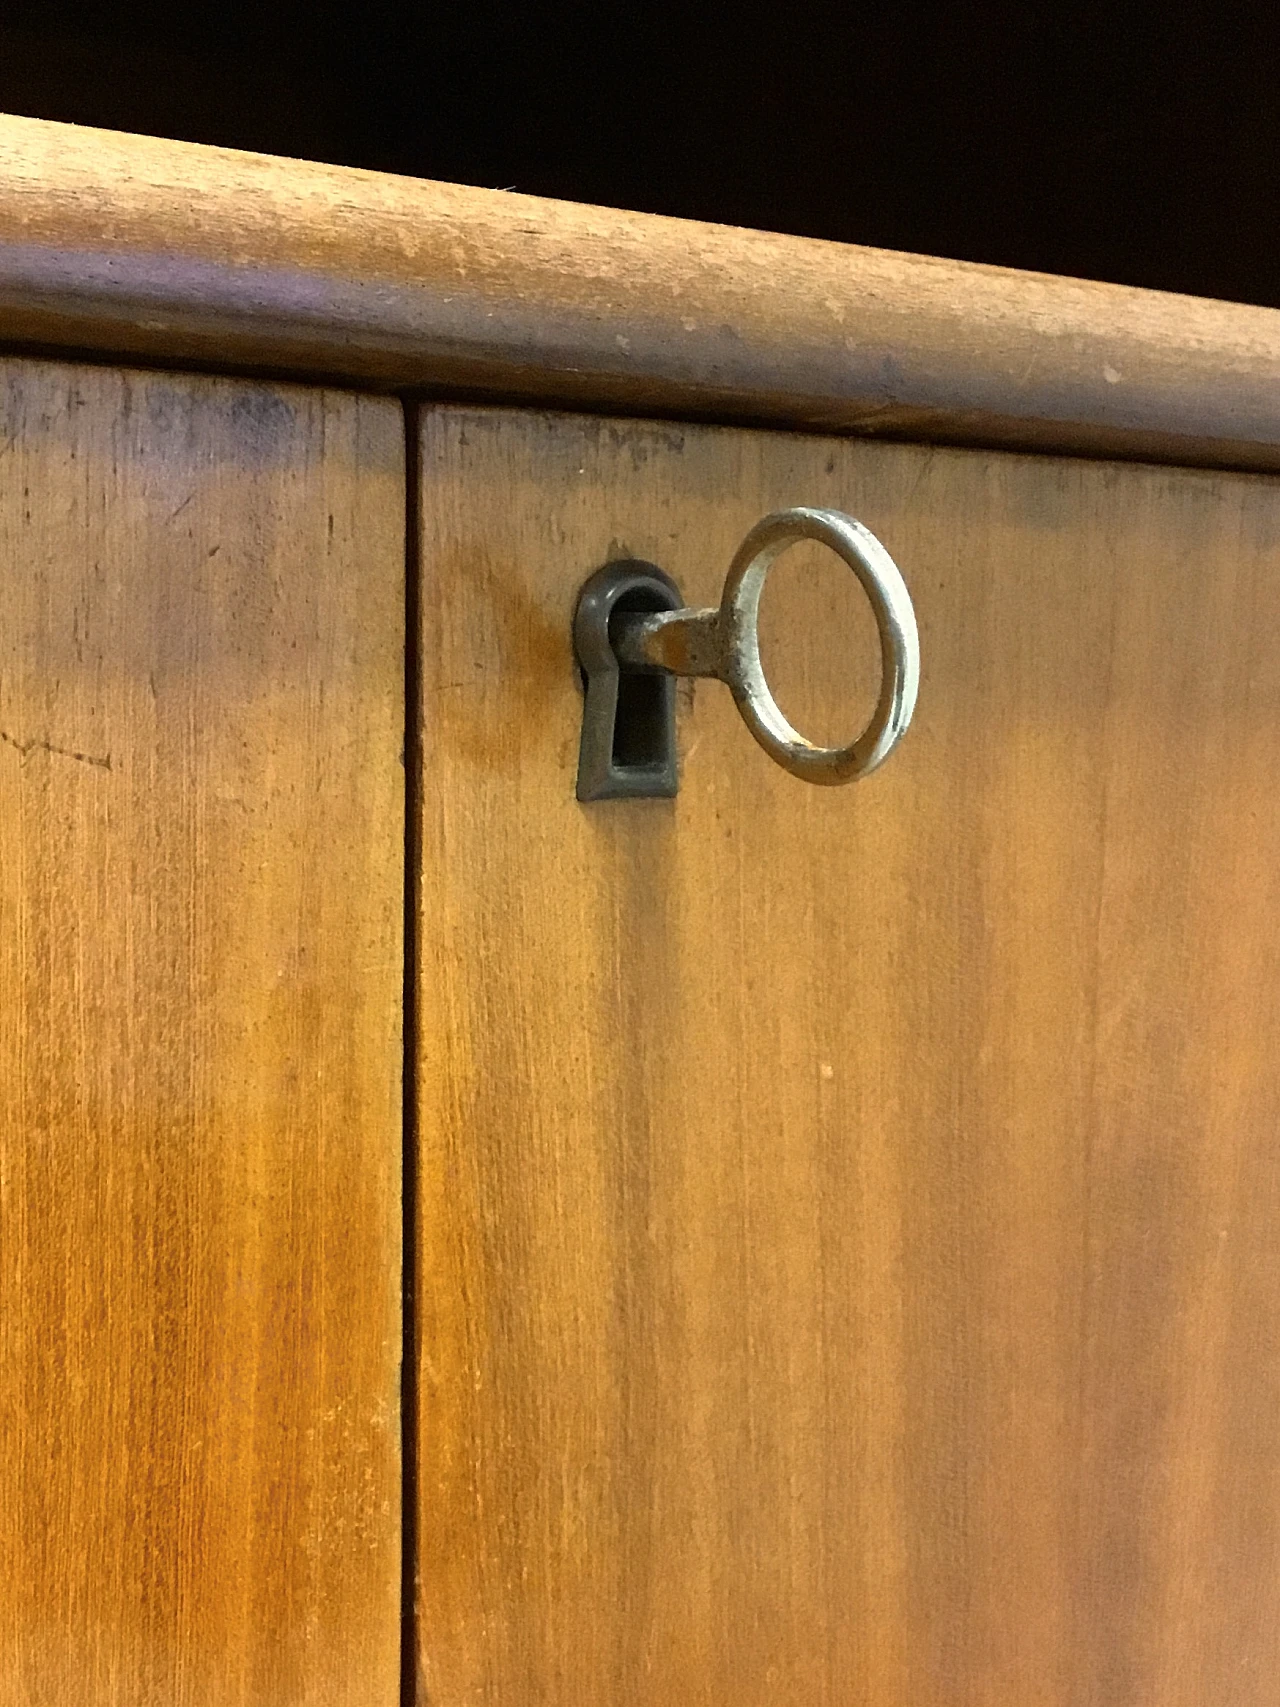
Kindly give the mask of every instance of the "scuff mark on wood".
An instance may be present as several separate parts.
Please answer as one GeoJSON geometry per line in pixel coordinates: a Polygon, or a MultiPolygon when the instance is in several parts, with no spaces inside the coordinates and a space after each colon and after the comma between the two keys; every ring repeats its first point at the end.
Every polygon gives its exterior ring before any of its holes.
{"type": "Polygon", "coordinates": [[[16,750],[24,761],[34,752],[41,751],[56,756],[60,756],[110,772],[113,768],[111,755],[98,756],[63,747],[44,738],[34,737],[24,742],[4,730],[0,730],[0,741],[16,750]]]}

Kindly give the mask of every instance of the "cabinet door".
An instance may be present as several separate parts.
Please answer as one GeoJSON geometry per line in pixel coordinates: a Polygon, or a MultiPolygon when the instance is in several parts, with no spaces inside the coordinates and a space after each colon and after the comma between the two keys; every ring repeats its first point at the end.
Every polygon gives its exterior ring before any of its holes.
{"type": "Polygon", "coordinates": [[[0,363],[0,1466],[0,1702],[13,1707],[280,1707],[391,1702],[398,1692],[400,1044],[402,885],[403,431],[389,401],[215,379],[7,361],[0,363]]]}
{"type": "MultiPolygon", "coordinates": [[[[442,408],[421,426],[422,762],[419,935],[418,1498],[420,1676],[430,1702],[789,1707],[1270,1703],[1280,1671],[1280,789],[1280,487],[1263,478],[606,420],[442,408]],[[577,804],[573,788],[582,704],[569,629],[580,582],[608,557],[641,557],[674,574],[690,604],[715,604],[733,549],[758,516],[796,502],[843,507],[875,530],[902,567],[919,612],[924,668],[916,724],[882,772],[849,788],[811,788],[785,775],[751,741],[719,683],[681,693],[682,782],[677,799],[577,804]]],[[[764,600],[764,659],[785,710],[817,739],[848,734],[875,691],[868,621],[848,572],[806,548],[780,561],[764,600]]]]}

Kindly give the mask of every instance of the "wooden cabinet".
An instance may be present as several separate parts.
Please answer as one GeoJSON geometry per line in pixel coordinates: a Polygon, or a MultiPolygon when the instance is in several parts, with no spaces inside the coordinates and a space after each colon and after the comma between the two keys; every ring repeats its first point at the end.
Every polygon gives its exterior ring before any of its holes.
{"type": "Polygon", "coordinates": [[[403,433],[395,403],[319,390],[7,359],[0,364],[0,1454],[0,1702],[17,1705],[367,1703],[392,1700],[399,1675],[401,1004],[403,857],[403,433]]]}
{"type": "MultiPolygon", "coordinates": [[[[1280,315],[0,118],[0,1048],[0,1705],[486,1707],[1004,1707],[1266,1707],[1280,1666],[1280,1218],[1275,749],[1280,738],[1280,315]],[[679,794],[582,805],[573,792],[583,700],[570,632],[578,588],[606,561],[644,559],[709,606],[741,537],[765,512],[804,502],[852,512],[894,553],[916,602],[923,666],[916,722],[880,774],[851,788],[808,788],[769,762],[716,682],[678,690],[679,794]]],[[[848,736],[876,694],[875,631],[851,576],[809,545],[776,565],[761,610],[763,662],[785,711],[823,742],[848,736]]]]}
{"type": "MultiPolygon", "coordinates": [[[[435,409],[421,432],[422,766],[419,934],[418,1538],[425,1693],[429,1701],[805,1703],[1264,1702],[1280,1667],[1280,1459],[1271,1439],[1280,1396],[1280,1061],[1270,969],[1280,955],[1280,808],[1273,785],[1280,658],[1280,488],[1250,476],[520,412],[435,409]],[[682,787],[676,800],[574,801],[579,718],[568,623],[584,575],[612,554],[664,566],[695,604],[713,604],[735,545],[758,516],[799,500],[852,510],[903,565],[920,618],[923,673],[916,723],[880,773],[846,790],[799,785],[751,743],[724,687],[702,682],[681,704],[682,787]]],[[[851,733],[850,667],[866,621],[848,572],[797,551],[765,595],[763,651],[783,704],[824,740],[851,733]]]]}

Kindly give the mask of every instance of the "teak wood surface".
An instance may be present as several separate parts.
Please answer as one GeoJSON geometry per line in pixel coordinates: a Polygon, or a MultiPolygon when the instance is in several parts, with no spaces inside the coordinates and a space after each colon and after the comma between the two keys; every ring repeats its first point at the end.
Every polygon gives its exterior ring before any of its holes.
{"type": "Polygon", "coordinates": [[[1280,468],[1280,311],[677,219],[0,115],[0,339],[31,345],[393,387],[649,414],[1233,467],[1280,468]]]}
{"type": "Polygon", "coordinates": [[[0,364],[0,1515],[0,1703],[14,1707],[369,1707],[397,1697],[400,1606],[399,1327],[403,711],[403,433],[394,402],[249,383],[9,361],[0,364]]]}
{"type": "MultiPolygon", "coordinates": [[[[1280,1677],[1280,983],[1280,795],[1275,786],[1280,671],[1280,490],[1262,478],[468,409],[423,415],[418,1309],[420,1678],[432,1706],[1001,1707],[1263,1707],[1280,1677]],[[581,700],[568,635],[577,586],[606,557],[633,554],[671,571],[692,603],[713,603],[734,546],[761,513],[796,501],[846,507],[877,532],[902,566],[920,613],[924,668],[916,725],[880,774],[848,789],[805,788],[754,747],[718,683],[682,695],[682,782],[676,801],[577,805],[573,787],[581,700]]],[[[766,597],[766,661],[801,726],[830,737],[855,715],[845,660],[868,627],[842,572],[783,566],[766,597]]]]}

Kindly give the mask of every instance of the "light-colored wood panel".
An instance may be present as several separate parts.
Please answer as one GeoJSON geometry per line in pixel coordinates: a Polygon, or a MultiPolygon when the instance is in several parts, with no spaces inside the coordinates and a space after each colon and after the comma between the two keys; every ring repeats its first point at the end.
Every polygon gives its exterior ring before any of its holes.
{"type": "Polygon", "coordinates": [[[10,361],[0,365],[0,1456],[0,1702],[18,1707],[278,1707],[391,1702],[398,1692],[400,1046],[402,882],[403,432],[394,403],[320,391],[10,361]]]}
{"type": "MultiPolygon", "coordinates": [[[[965,1707],[1265,1704],[1280,1673],[1280,1170],[1276,1158],[1280,807],[1273,782],[1280,712],[1280,491],[1263,478],[444,408],[424,414],[422,449],[423,698],[419,1254],[419,1644],[424,1697],[433,1702],[965,1707]],[[768,762],[717,683],[682,693],[683,782],[676,801],[577,805],[573,795],[580,702],[568,636],[577,586],[607,556],[636,554],[675,573],[690,603],[713,603],[734,545],[759,514],[796,501],[845,506],[878,532],[903,567],[920,613],[924,667],[917,722],[882,773],[849,789],[806,789],[768,762]]],[[[823,735],[845,728],[846,583],[789,576],[768,597],[770,668],[823,735]]]]}
{"type": "Polygon", "coordinates": [[[1280,467],[1280,312],[1149,291],[605,209],[13,117],[0,117],[0,334],[11,340],[398,386],[467,388],[488,395],[652,414],[788,424],[852,432],[1240,467],[1280,467]]]}

